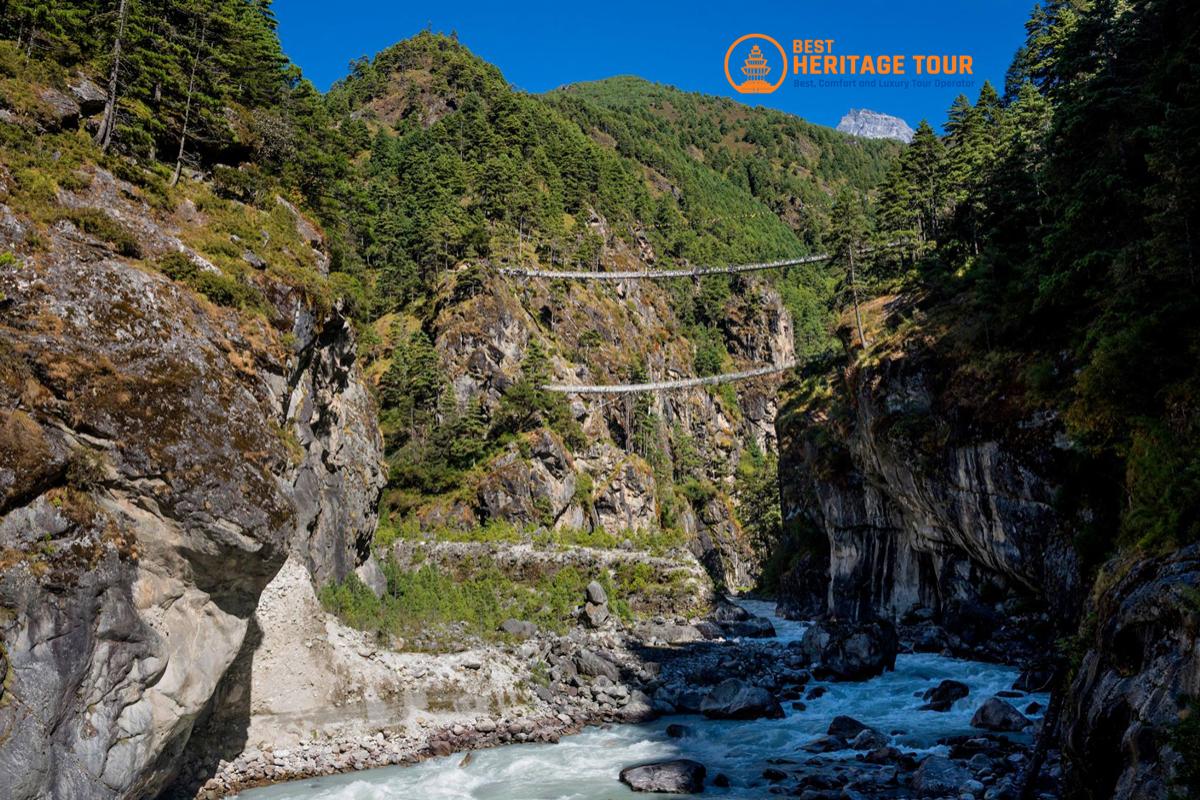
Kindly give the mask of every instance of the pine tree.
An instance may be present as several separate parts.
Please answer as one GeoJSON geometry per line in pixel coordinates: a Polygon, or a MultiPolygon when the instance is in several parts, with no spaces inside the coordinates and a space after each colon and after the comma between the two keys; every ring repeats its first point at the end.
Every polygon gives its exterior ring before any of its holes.
{"type": "Polygon", "coordinates": [[[919,232],[923,240],[935,240],[940,231],[946,200],[945,146],[926,120],[922,120],[902,158],[904,170],[912,182],[912,196],[914,207],[918,209],[919,232]]]}
{"type": "Polygon", "coordinates": [[[860,344],[864,349],[869,347],[862,320],[859,295],[862,261],[869,232],[868,221],[864,206],[864,199],[852,190],[845,188],[839,193],[834,209],[834,227],[831,253],[836,261],[846,268],[846,284],[850,293],[860,344]]]}

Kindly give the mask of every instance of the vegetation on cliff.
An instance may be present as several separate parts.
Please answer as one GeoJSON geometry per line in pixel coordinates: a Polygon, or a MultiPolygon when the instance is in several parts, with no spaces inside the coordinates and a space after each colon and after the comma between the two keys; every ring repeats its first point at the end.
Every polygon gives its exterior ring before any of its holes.
{"type": "MultiPolygon", "coordinates": [[[[876,334],[898,340],[921,329],[958,370],[948,382],[963,405],[996,409],[1020,397],[1025,407],[1060,412],[1091,489],[1086,501],[1108,511],[1077,542],[1093,564],[1119,546],[1154,548],[1182,545],[1200,539],[1200,424],[1196,412],[1198,318],[1195,255],[1200,191],[1192,168],[1200,110],[1192,66],[1197,59],[1195,8],[1167,0],[1145,0],[1129,4],[1049,2],[1036,9],[1002,95],[986,84],[974,102],[961,95],[950,107],[941,137],[924,121],[871,204],[870,221],[879,239],[906,237],[919,243],[918,257],[865,258],[859,271],[872,297],[903,290],[923,299],[891,321],[908,327],[876,334]]],[[[868,333],[861,360],[889,347],[868,333]]],[[[988,424],[1003,425],[1012,413],[995,415],[988,424]]]]}

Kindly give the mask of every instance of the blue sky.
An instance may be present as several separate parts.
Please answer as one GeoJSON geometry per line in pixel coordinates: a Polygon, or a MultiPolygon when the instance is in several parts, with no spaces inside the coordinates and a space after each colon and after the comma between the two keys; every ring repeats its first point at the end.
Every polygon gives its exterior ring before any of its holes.
{"type": "Polygon", "coordinates": [[[568,83],[631,74],[691,91],[724,95],[785,110],[820,124],[835,125],[849,107],[863,107],[900,116],[914,126],[924,117],[938,127],[955,95],[961,91],[973,98],[986,78],[1002,90],[1004,73],[1024,34],[1023,26],[1034,0],[971,0],[917,3],[886,0],[758,2],[694,3],[612,0],[589,2],[387,2],[380,0],[343,0],[333,3],[310,0],[274,0],[284,49],[322,91],[346,73],[350,59],[372,54],[427,27],[444,32],[456,31],[461,41],[475,53],[498,66],[512,84],[527,91],[542,92],[568,83]],[[835,53],[901,53],[909,56],[909,79],[913,78],[912,53],[967,54],[973,56],[975,86],[966,89],[947,87],[793,87],[790,80],[774,94],[756,97],[736,94],[724,78],[723,61],[727,46],[744,33],[770,34],[790,51],[791,39],[835,39],[835,53]]]}

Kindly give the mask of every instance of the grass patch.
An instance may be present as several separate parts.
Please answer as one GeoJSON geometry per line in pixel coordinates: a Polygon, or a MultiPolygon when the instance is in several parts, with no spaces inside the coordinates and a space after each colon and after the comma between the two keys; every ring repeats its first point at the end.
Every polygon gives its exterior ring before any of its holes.
{"type": "Polygon", "coordinates": [[[162,273],[174,280],[188,286],[218,305],[246,310],[261,310],[267,305],[258,290],[231,276],[202,269],[186,254],[177,252],[168,254],[156,260],[155,265],[162,273]]]}
{"type": "Polygon", "coordinates": [[[64,209],[57,215],[60,220],[68,220],[78,229],[88,234],[111,244],[119,255],[133,258],[140,258],[142,254],[140,245],[133,233],[120,222],[99,209],[93,208],[64,209]]]}
{"type": "Polygon", "coordinates": [[[429,563],[414,571],[403,571],[390,558],[382,564],[388,587],[382,598],[378,598],[352,573],[344,582],[327,584],[319,593],[322,606],[352,627],[386,636],[403,638],[414,649],[435,649],[454,645],[438,632],[455,625],[468,635],[492,642],[506,637],[496,629],[507,618],[525,619],[544,629],[563,634],[573,623],[572,610],[581,603],[587,583],[594,579],[606,587],[614,613],[629,615],[628,605],[619,601],[619,589],[605,576],[595,577],[568,566],[527,583],[512,580],[493,565],[485,565],[463,577],[429,563]]]}

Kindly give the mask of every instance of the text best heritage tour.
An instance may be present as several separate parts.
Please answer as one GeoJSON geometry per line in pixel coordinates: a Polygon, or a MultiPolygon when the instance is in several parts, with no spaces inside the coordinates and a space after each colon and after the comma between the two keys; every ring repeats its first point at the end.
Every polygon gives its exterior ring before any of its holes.
{"type": "Polygon", "coordinates": [[[921,54],[915,55],[893,54],[834,54],[835,39],[794,39],[792,45],[792,67],[795,75],[906,75],[911,63],[916,75],[973,75],[973,57],[968,55],[921,54]]]}

